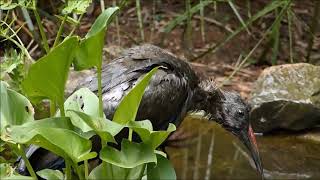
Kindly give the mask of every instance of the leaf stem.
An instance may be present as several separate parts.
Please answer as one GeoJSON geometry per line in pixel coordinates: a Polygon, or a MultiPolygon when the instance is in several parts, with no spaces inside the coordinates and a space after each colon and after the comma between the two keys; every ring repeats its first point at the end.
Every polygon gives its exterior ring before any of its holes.
{"type": "Polygon", "coordinates": [[[102,67],[101,62],[99,66],[97,66],[97,72],[98,86],[98,90],[99,106],[99,117],[103,118],[103,111],[102,96],[102,73],[101,75],[102,70],[101,65],[102,67]]]}
{"type": "Polygon", "coordinates": [[[70,36],[72,36],[75,30],[79,27],[80,23],[81,20],[84,14],[81,14],[79,18],[78,17],[78,22],[73,28],[69,35],[70,36]]]}
{"type": "Polygon", "coordinates": [[[132,141],[132,137],[133,131],[132,129],[129,129],[129,133],[128,138],[129,141],[132,141]]]}
{"type": "Polygon", "coordinates": [[[143,41],[145,40],[144,35],[144,31],[142,19],[141,15],[141,11],[140,0],[136,0],[136,7],[138,19],[139,28],[141,37],[142,42],[143,41]]]}
{"type": "Polygon", "coordinates": [[[137,179],[142,179],[143,176],[146,168],[146,163],[145,163],[141,166],[143,166],[142,170],[140,171],[139,178],[137,179]]]}
{"type": "Polygon", "coordinates": [[[55,113],[56,109],[56,105],[54,101],[52,100],[50,100],[50,117],[53,117],[55,113]]]}
{"type": "Polygon", "coordinates": [[[87,180],[88,178],[88,173],[89,175],[88,170],[88,160],[85,160],[84,163],[85,179],[87,180]]]}
{"type": "Polygon", "coordinates": [[[60,112],[60,116],[63,117],[65,117],[65,113],[64,104],[63,102],[65,101],[62,101],[62,103],[59,103],[60,112]]]}
{"type": "Polygon", "coordinates": [[[78,163],[74,163],[73,166],[78,176],[79,180],[83,180],[83,177],[80,170],[78,165],[76,164],[78,163]]]}
{"type": "Polygon", "coordinates": [[[72,179],[71,168],[71,164],[69,160],[65,160],[66,170],[66,179],[72,179]]]}
{"type": "Polygon", "coordinates": [[[47,38],[44,32],[44,28],[41,22],[41,20],[36,8],[33,9],[33,10],[36,20],[37,23],[39,28],[40,33],[42,38],[42,42],[45,50],[47,54],[49,51],[49,47],[48,43],[47,38]]]}
{"type": "Polygon", "coordinates": [[[37,176],[30,163],[30,162],[26,156],[26,155],[22,149],[21,150],[21,145],[19,144],[10,144],[16,152],[17,154],[21,156],[24,161],[26,165],[27,169],[32,177],[36,179],[37,179],[37,176]]]}
{"type": "Polygon", "coordinates": [[[56,46],[59,42],[60,37],[62,33],[65,22],[68,16],[67,14],[66,14],[63,19],[63,20],[60,25],[58,32],[56,36],[56,38],[54,42],[53,47],[57,47],[56,46]]]}

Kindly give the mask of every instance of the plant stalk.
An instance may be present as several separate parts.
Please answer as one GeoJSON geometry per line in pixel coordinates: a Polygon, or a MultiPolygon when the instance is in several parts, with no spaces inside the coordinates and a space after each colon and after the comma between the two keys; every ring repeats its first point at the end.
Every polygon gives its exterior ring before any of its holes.
{"type": "Polygon", "coordinates": [[[203,0],[200,0],[201,7],[200,10],[200,19],[201,27],[200,25],[201,31],[202,41],[205,42],[205,29],[204,14],[204,9],[203,0]]]}
{"type": "Polygon", "coordinates": [[[69,37],[73,35],[74,31],[80,26],[80,22],[84,14],[81,14],[78,19],[78,24],[74,26],[72,30],[69,35],[69,37]]]}
{"type": "Polygon", "coordinates": [[[88,170],[88,160],[86,160],[84,161],[84,165],[85,179],[87,180],[88,178],[88,173],[89,175],[88,170]]]}
{"type": "Polygon", "coordinates": [[[191,49],[192,47],[192,27],[191,20],[192,16],[191,11],[191,2],[190,0],[186,0],[185,2],[187,15],[186,32],[186,45],[188,49],[191,49]]]}
{"type": "Polygon", "coordinates": [[[141,11],[140,0],[136,0],[136,5],[137,13],[139,24],[140,36],[141,34],[141,40],[143,41],[145,40],[144,33],[143,24],[141,15],[141,11]]]}
{"type": "Polygon", "coordinates": [[[65,160],[66,172],[66,179],[69,180],[67,179],[72,179],[72,173],[71,170],[72,172],[71,165],[71,164],[69,160],[65,160]]]}
{"type": "Polygon", "coordinates": [[[145,171],[146,165],[146,163],[145,163],[142,165],[143,167],[139,175],[139,178],[137,179],[142,179],[143,176],[145,171]]]}
{"type": "Polygon", "coordinates": [[[133,131],[132,129],[129,129],[129,133],[128,138],[129,141],[132,141],[132,137],[133,131]]]}
{"type": "Polygon", "coordinates": [[[56,38],[54,42],[53,47],[56,47],[59,42],[60,37],[64,28],[64,25],[66,20],[68,16],[67,14],[66,14],[63,19],[63,20],[60,25],[56,38]]]}
{"type": "Polygon", "coordinates": [[[293,50],[293,46],[292,31],[292,16],[291,12],[292,14],[291,10],[289,10],[287,11],[288,25],[289,41],[289,48],[290,54],[289,52],[290,58],[290,63],[294,63],[293,50]]]}
{"type": "Polygon", "coordinates": [[[102,67],[101,63],[97,68],[97,72],[98,86],[98,90],[99,106],[99,117],[103,118],[103,110],[102,95],[102,70],[101,65],[102,67]]]}
{"type": "Polygon", "coordinates": [[[34,9],[33,10],[34,13],[39,29],[42,40],[42,43],[44,48],[47,54],[49,51],[49,47],[47,38],[44,32],[44,28],[41,22],[41,20],[36,8],[34,9]]]}
{"type": "Polygon", "coordinates": [[[65,117],[65,112],[63,100],[61,105],[59,102],[60,113],[61,117],[65,117]]]}
{"type": "Polygon", "coordinates": [[[11,144],[11,147],[16,150],[17,154],[21,156],[24,161],[26,165],[27,169],[32,177],[35,179],[37,179],[37,176],[30,163],[30,162],[26,156],[26,155],[22,149],[21,150],[21,146],[20,144],[16,145],[17,144],[11,144]]]}
{"type": "Polygon", "coordinates": [[[56,103],[54,101],[50,100],[50,117],[53,117],[56,111],[56,103]]]}

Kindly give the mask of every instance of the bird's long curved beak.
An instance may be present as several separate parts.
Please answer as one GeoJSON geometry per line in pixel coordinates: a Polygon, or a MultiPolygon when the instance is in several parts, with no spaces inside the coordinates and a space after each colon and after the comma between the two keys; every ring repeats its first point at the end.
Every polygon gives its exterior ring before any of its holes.
{"type": "Polygon", "coordinates": [[[239,139],[243,142],[250,152],[253,159],[256,167],[259,173],[260,173],[263,179],[263,169],[261,161],[259,154],[258,148],[255,137],[254,133],[251,127],[251,125],[250,124],[248,130],[245,130],[241,131],[239,135],[238,134],[239,139]]]}

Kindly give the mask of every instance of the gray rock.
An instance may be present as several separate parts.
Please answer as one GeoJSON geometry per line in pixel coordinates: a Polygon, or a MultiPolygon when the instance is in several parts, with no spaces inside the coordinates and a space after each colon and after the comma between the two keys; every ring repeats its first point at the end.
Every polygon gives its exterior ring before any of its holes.
{"type": "Polygon", "coordinates": [[[320,66],[316,66],[304,63],[299,63],[297,64],[291,64],[275,66],[265,69],[255,83],[255,88],[252,93],[249,101],[252,106],[251,115],[251,123],[256,132],[267,132],[276,129],[300,130],[320,125],[320,66]]]}

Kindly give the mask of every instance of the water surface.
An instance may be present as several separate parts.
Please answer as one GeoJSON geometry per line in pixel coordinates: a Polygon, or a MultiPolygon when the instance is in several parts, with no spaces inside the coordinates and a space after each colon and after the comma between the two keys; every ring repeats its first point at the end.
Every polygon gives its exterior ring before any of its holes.
{"type": "MultiPolygon", "coordinates": [[[[254,168],[253,161],[249,158],[247,149],[232,135],[221,128],[213,122],[209,122],[205,119],[202,119],[197,116],[190,116],[185,119],[182,125],[182,129],[179,133],[179,138],[186,138],[186,140],[178,141],[172,144],[180,147],[168,147],[167,151],[177,173],[178,179],[259,179],[259,176],[254,168]]],[[[320,179],[320,146],[319,142],[308,140],[304,140],[293,134],[288,135],[257,136],[257,141],[265,173],[264,173],[266,179],[320,179]]]]}

